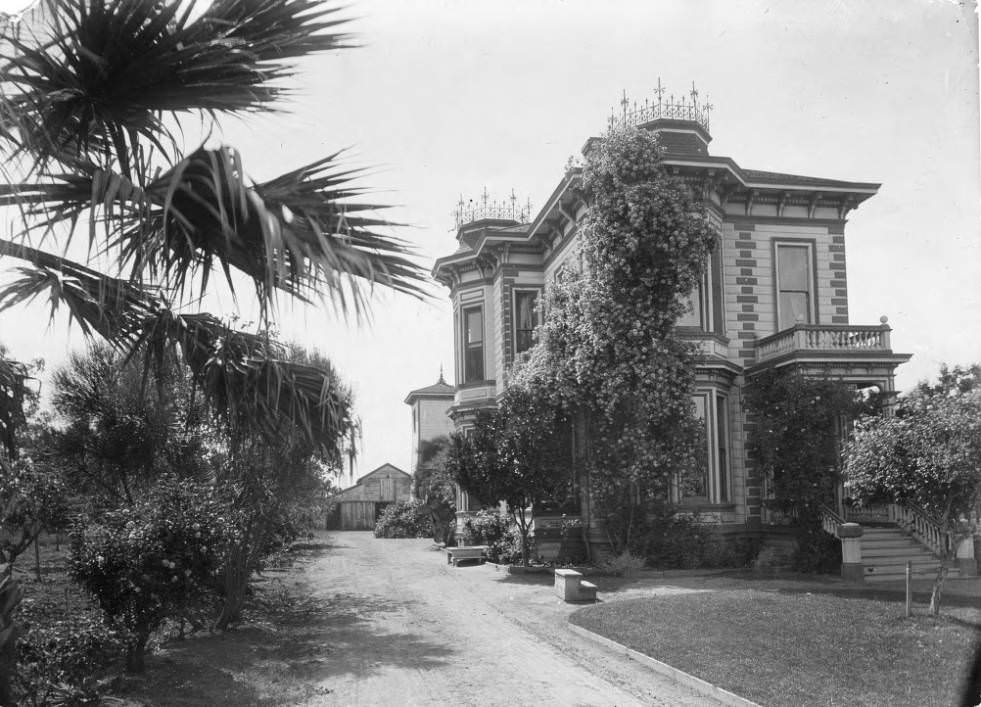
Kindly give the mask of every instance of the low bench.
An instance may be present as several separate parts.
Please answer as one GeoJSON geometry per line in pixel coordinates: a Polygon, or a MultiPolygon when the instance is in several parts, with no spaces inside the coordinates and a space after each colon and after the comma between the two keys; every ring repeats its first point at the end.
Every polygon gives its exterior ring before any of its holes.
{"type": "Polygon", "coordinates": [[[446,547],[447,559],[447,564],[451,563],[455,566],[464,561],[477,560],[482,564],[485,559],[485,554],[488,547],[483,545],[479,546],[468,546],[446,547]]]}
{"type": "Polygon", "coordinates": [[[568,602],[583,602],[596,600],[597,586],[585,580],[580,572],[568,569],[555,569],[554,574],[554,589],[557,596],[568,602]]]}

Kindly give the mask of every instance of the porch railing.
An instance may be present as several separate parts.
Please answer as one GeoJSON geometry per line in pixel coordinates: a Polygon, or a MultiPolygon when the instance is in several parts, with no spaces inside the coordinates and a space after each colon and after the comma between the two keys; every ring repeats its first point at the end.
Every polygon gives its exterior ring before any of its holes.
{"type": "Polygon", "coordinates": [[[825,505],[820,506],[822,527],[825,532],[835,537],[838,537],[838,526],[846,522],[836,511],[825,505]]]}
{"type": "Polygon", "coordinates": [[[939,521],[923,509],[911,503],[892,503],[888,505],[889,511],[889,520],[897,525],[927,547],[935,554],[940,557],[949,557],[953,546],[953,539],[951,533],[942,530],[939,521]]]}
{"type": "Polygon", "coordinates": [[[762,361],[796,351],[834,352],[838,353],[852,351],[858,352],[871,351],[891,352],[890,329],[886,323],[879,325],[863,326],[841,325],[818,325],[798,324],[790,328],[759,340],[756,346],[757,360],[762,361]]]}

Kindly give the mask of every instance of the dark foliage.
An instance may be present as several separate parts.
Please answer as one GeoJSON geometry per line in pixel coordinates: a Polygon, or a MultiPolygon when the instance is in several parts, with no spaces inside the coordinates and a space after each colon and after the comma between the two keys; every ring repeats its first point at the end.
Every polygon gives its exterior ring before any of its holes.
{"type": "Polygon", "coordinates": [[[379,517],[374,530],[375,537],[384,538],[415,538],[430,537],[434,534],[431,521],[427,513],[421,508],[419,503],[411,501],[403,501],[388,505],[382,511],[379,517]]]}

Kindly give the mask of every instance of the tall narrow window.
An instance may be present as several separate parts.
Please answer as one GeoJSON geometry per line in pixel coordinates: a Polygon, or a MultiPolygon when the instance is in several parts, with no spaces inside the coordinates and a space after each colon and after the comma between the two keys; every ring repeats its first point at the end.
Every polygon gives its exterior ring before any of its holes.
{"type": "Polygon", "coordinates": [[[700,421],[699,438],[696,449],[696,467],[679,478],[679,500],[684,503],[728,503],[730,499],[729,443],[730,435],[726,400],[725,396],[716,391],[706,390],[695,394],[692,399],[695,407],[695,416],[700,421]]]}
{"type": "Polygon", "coordinates": [[[533,338],[534,330],[538,323],[537,307],[538,291],[514,291],[514,340],[515,354],[519,354],[531,348],[533,344],[533,338]]]}
{"type": "Polygon", "coordinates": [[[704,303],[704,288],[701,282],[689,295],[684,301],[685,311],[679,319],[677,323],[681,326],[704,328],[704,314],[705,310],[704,303]]]}
{"type": "Polygon", "coordinates": [[[463,338],[464,360],[464,383],[484,380],[484,337],[483,314],[481,306],[463,309],[463,338]]]}
{"type": "Polygon", "coordinates": [[[810,245],[798,245],[778,244],[776,249],[777,257],[778,303],[778,329],[783,330],[791,327],[798,323],[813,323],[812,283],[810,261],[810,245]]]}
{"type": "Polygon", "coordinates": [[[680,326],[696,327],[706,331],[713,331],[713,298],[714,292],[712,287],[714,279],[713,274],[714,262],[711,257],[706,264],[705,271],[696,288],[684,299],[685,311],[676,323],[680,326]]]}
{"type": "Polygon", "coordinates": [[[709,421],[710,410],[707,405],[709,395],[699,394],[693,397],[696,418],[701,421],[700,438],[696,451],[697,465],[695,469],[683,476],[680,481],[680,493],[682,500],[690,502],[709,501],[709,475],[710,471],[709,454],[709,440],[711,439],[709,421]]]}
{"type": "Polygon", "coordinates": [[[720,395],[716,395],[717,448],[718,480],[718,501],[724,503],[729,501],[728,442],[728,418],[726,406],[726,398],[720,395]]]}

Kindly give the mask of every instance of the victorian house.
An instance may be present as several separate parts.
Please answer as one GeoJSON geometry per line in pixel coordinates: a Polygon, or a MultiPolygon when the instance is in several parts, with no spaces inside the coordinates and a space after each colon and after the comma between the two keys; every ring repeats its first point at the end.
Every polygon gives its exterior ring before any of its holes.
{"type": "MultiPolygon", "coordinates": [[[[740,395],[761,370],[786,367],[893,392],[895,368],[911,356],[892,352],[887,318],[871,323],[850,322],[844,231],[849,213],[878,192],[879,184],[748,169],[731,157],[710,154],[710,106],[700,104],[695,90],[684,100],[668,102],[658,90],[655,102],[623,107],[610,120],[610,130],[635,125],[659,134],[665,168],[699,192],[720,238],[700,285],[690,296],[688,312],[678,325],[679,331],[700,346],[694,406],[705,427],[707,462],[700,478],[679,488],[675,501],[731,532],[755,532],[770,521],[765,508],[766,482],[747,457],[745,442],[747,426],[740,395]]],[[[533,344],[538,296],[561,267],[578,266],[577,227],[587,208],[580,190],[581,169],[570,165],[536,214],[510,201],[491,203],[486,195],[476,203],[460,204],[457,214],[457,251],[437,260],[432,274],[447,288],[453,304],[457,384],[448,413],[458,429],[463,429],[479,410],[493,407],[505,387],[510,366],[533,344]]],[[[581,489],[583,522],[589,528],[587,491],[581,489]]],[[[584,154],[602,137],[586,140],[584,154]]]]}

